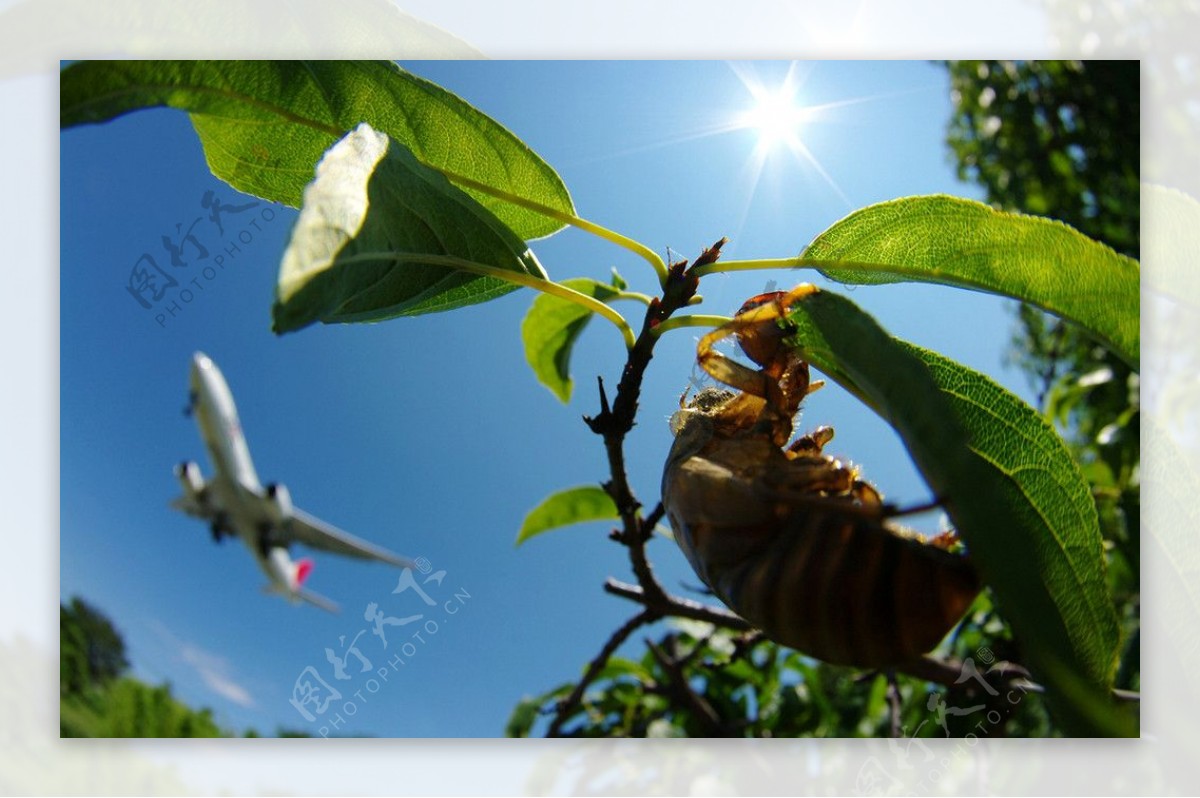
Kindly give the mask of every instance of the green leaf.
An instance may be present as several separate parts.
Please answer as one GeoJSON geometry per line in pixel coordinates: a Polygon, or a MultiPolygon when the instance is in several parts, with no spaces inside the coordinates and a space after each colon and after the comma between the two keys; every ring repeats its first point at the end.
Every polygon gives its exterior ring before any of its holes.
{"type": "Polygon", "coordinates": [[[596,684],[623,677],[631,677],[645,684],[650,684],[654,682],[653,674],[643,665],[628,658],[613,656],[606,663],[592,681],[596,684]]]}
{"type": "Polygon", "coordinates": [[[330,149],[317,168],[317,177],[305,191],[305,200],[280,266],[273,325],[277,332],[295,331],[316,321],[328,323],[377,321],[398,316],[443,311],[488,300],[515,290],[514,280],[546,279],[539,263],[523,242],[488,211],[437,172],[419,163],[406,149],[364,124],[330,149]],[[495,277],[496,272],[514,274],[513,281],[495,277]],[[483,276],[470,270],[490,272],[483,276]]]}
{"type": "MultiPolygon", "coordinates": [[[[573,386],[569,371],[569,363],[574,344],[594,313],[578,304],[549,294],[540,294],[533,302],[522,323],[521,332],[526,358],[538,380],[565,404],[570,400],[573,386]]],[[[588,278],[573,278],[561,281],[563,285],[602,301],[608,301],[619,296],[620,290],[588,278]]]]}
{"type": "Polygon", "coordinates": [[[563,490],[548,497],[526,516],[516,540],[517,546],[536,535],[564,526],[590,521],[620,518],[611,496],[599,487],[591,484],[563,490]]]}
{"type": "MultiPolygon", "coordinates": [[[[1038,413],[989,378],[941,356],[891,337],[871,318],[845,298],[819,290],[795,302],[788,320],[794,327],[793,344],[800,355],[862,399],[896,429],[933,492],[947,501],[947,511],[987,582],[994,588],[1035,669],[1051,680],[1064,666],[1099,697],[1111,687],[1120,634],[1106,584],[1104,555],[1094,504],[1087,485],[1065,445],[1038,413]]],[[[1080,692],[1075,684],[1058,692],[1059,700],[1076,701],[1080,692]]],[[[1085,724],[1090,714],[1075,706],[1074,719],[1085,724]]]]}
{"type": "MultiPolygon", "coordinates": [[[[71,64],[60,75],[60,122],[63,127],[107,121],[134,110],[167,105],[190,113],[213,174],[246,193],[297,207],[321,153],[363,121],[408,147],[427,166],[473,180],[494,190],[520,197],[563,214],[575,214],[570,197],[557,173],[513,134],[463,100],[432,83],[405,72],[392,62],[305,61],[96,61],[71,64]]],[[[563,227],[562,222],[476,189],[467,190],[524,240],[550,235],[563,227]]]]}
{"type": "Polygon", "coordinates": [[[628,285],[625,279],[620,274],[615,267],[612,267],[611,272],[611,279],[610,283],[612,287],[619,291],[623,291],[627,289],[628,285]]]}
{"type": "Polygon", "coordinates": [[[983,204],[949,196],[935,195],[903,198],[866,207],[835,223],[808,246],[801,256],[811,266],[815,260],[831,262],[819,270],[829,278],[844,283],[875,284],[903,281],[934,282],[1000,294],[1022,300],[1082,325],[1137,370],[1140,356],[1140,268],[1138,262],[1122,255],[1057,221],[997,211],[983,204]]]}
{"type": "Polygon", "coordinates": [[[551,702],[561,700],[571,693],[575,685],[567,682],[539,696],[524,696],[514,708],[505,727],[505,736],[510,738],[521,737],[528,737],[535,723],[542,713],[542,709],[551,702]]]}

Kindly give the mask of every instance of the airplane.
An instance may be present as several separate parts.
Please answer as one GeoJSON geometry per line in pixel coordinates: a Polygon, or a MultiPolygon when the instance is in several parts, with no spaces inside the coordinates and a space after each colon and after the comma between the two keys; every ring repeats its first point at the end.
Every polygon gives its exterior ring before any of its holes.
{"type": "Polygon", "coordinates": [[[183,495],[170,503],[172,508],[209,523],[213,541],[219,543],[227,537],[236,537],[246,544],[269,581],[263,591],[283,596],[293,603],[303,601],[333,613],[340,609],[334,601],[303,587],[314,566],[310,558],[293,561],[288,552],[292,542],[346,556],[383,562],[402,568],[415,568],[415,562],[334,527],[293,506],[288,489],[280,483],[261,484],[254,468],[229,386],[214,361],[202,352],[195,352],[191,361],[189,400],[184,414],[195,416],[214,469],[212,478],[205,481],[196,462],[186,461],[175,467],[175,473],[183,488],[183,495]]]}

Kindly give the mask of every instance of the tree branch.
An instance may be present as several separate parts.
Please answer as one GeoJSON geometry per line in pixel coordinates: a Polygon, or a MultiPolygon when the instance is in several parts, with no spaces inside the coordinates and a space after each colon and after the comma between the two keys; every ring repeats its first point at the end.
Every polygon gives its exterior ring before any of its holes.
{"type": "Polygon", "coordinates": [[[599,653],[590,663],[583,676],[568,697],[559,703],[552,721],[547,731],[547,737],[562,737],[562,726],[580,703],[587,688],[596,678],[618,647],[637,629],[659,618],[651,609],[645,609],[616,630],[599,653]]]}
{"type": "MultiPolygon", "coordinates": [[[[735,736],[733,731],[722,719],[710,703],[690,686],[688,679],[682,668],[682,662],[670,655],[648,637],[645,642],[653,656],[668,677],[667,689],[681,703],[689,708],[705,731],[704,737],[730,737],[735,736]]],[[[669,637],[664,642],[670,644],[674,649],[674,637],[669,637]]]]}
{"type": "Polygon", "coordinates": [[[747,631],[754,628],[739,616],[723,608],[707,605],[684,598],[668,594],[660,589],[657,595],[651,594],[640,586],[628,584],[611,578],[605,582],[604,591],[634,601],[664,617],[679,617],[711,623],[717,626],[737,631],[747,631]]]}
{"type": "MultiPolygon", "coordinates": [[[[615,538],[629,549],[631,566],[643,590],[655,601],[665,600],[665,593],[654,577],[644,549],[662,512],[658,510],[644,521],[639,514],[641,505],[632,492],[627,479],[623,446],[625,438],[634,425],[643,378],[658,339],[656,329],[675,312],[686,306],[696,293],[698,278],[689,270],[686,260],[668,265],[662,297],[652,299],[647,308],[640,333],[628,353],[626,362],[611,407],[602,379],[599,383],[600,411],[596,416],[583,418],[590,429],[603,438],[610,470],[610,479],[602,485],[613,499],[622,522],[622,529],[615,538]]],[[[722,238],[698,257],[693,268],[715,262],[726,239],[722,238]]]]}

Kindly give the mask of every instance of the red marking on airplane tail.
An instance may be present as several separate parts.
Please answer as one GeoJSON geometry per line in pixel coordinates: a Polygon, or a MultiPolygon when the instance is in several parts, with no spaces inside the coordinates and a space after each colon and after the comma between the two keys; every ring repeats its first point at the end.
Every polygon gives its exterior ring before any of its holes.
{"type": "Polygon", "coordinates": [[[312,571],[314,564],[312,560],[308,558],[303,558],[296,563],[295,576],[295,586],[297,589],[301,587],[312,571]]]}

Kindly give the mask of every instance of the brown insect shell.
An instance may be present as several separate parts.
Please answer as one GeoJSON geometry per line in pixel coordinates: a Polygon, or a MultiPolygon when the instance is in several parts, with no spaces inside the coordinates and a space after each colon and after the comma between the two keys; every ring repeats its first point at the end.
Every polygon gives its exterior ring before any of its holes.
{"type": "Polygon", "coordinates": [[[819,453],[827,435],[787,452],[778,444],[783,422],[759,397],[710,389],[671,419],[676,436],[662,479],[664,504],[678,543],[698,576],[729,606],[776,641],[832,663],[874,668],[913,659],[936,645],[963,614],[980,588],[976,574],[965,558],[925,542],[919,535],[885,521],[879,492],[858,478],[857,470],[819,453]]]}
{"type": "Polygon", "coordinates": [[[792,422],[766,410],[766,400],[747,394],[707,388],[670,419],[676,437],[665,467],[662,491],[666,512],[680,545],[694,570],[711,588],[710,565],[715,571],[744,557],[751,538],[757,541],[772,536],[777,525],[795,511],[789,502],[778,500],[777,488],[799,488],[814,496],[851,491],[858,473],[830,457],[791,453],[780,448],[776,441],[790,437],[792,422]],[[715,549],[700,558],[694,534],[699,526],[738,529],[737,535],[724,535],[704,547],[715,549]],[[777,484],[782,476],[786,484],[777,484]]]}

